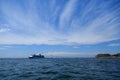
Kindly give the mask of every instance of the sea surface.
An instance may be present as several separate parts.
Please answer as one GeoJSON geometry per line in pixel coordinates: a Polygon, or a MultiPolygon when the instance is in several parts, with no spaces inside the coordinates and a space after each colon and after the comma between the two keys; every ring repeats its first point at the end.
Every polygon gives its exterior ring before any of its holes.
{"type": "Polygon", "coordinates": [[[120,80],[120,59],[105,59],[87,58],[54,58],[36,59],[24,59],[20,58],[22,59],[0,59],[0,80],[120,80]]]}

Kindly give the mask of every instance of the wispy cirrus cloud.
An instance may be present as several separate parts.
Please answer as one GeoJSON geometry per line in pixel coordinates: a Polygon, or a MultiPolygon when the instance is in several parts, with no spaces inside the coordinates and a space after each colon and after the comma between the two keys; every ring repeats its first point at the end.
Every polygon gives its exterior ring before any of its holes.
{"type": "Polygon", "coordinates": [[[60,28],[63,28],[70,24],[71,18],[73,15],[77,2],[77,0],[69,0],[67,4],[65,6],[60,16],[60,28]]]}
{"type": "Polygon", "coordinates": [[[13,46],[0,46],[0,50],[4,50],[12,47],[13,46]]]}
{"type": "Polygon", "coordinates": [[[0,32],[7,32],[11,30],[7,28],[0,28],[0,32]]]}
{"type": "Polygon", "coordinates": [[[56,1],[51,2],[49,1],[39,1],[35,0],[31,2],[32,1],[25,0],[27,1],[22,1],[21,4],[18,0],[17,2],[11,1],[5,2],[7,1],[1,1],[0,4],[0,11],[2,14],[1,21],[2,19],[4,23],[0,23],[1,24],[6,24],[10,27],[8,28],[0,28],[0,32],[4,32],[8,31],[8,32],[4,34],[0,34],[0,44],[53,44],[51,45],[60,44],[70,45],[77,44],[95,44],[104,42],[114,40],[120,39],[120,35],[119,37],[120,31],[120,22],[119,24],[120,18],[119,16],[120,12],[119,4],[118,2],[113,0],[109,0],[108,2],[103,0],[99,2],[99,0],[94,1],[92,0],[89,1],[79,0],[60,1],[62,2],[58,4],[56,1]]]}
{"type": "Polygon", "coordinates": [[[8,25],[4,24],[1,24],[0,27],[0,33],[6,32],[10,31],[10,27],[9,29],[8,25]]]}
{"type": "Polygon", "coordinates": [[[120,46],[120,43],[111,43],[113,44],[109,44],[108,46],[115,47],[116,46],[120,46]]]}
{"type": "Polygon", "coordinates": [[[4,50],[6,48],[0,47],[0,50],[4,50]]]}
{"type": "Polygon", "coordinates": [[[76,57],[80,58],[78,57],[86,57],[87,54],[87,57],[95,57],[93,56],[97,54],[98,53],[94,53],[90,54],[92,53],[89,53],[85,52],[87,53],[83,52],[48,52],[48,53],[44,55],[47,57],[57,58],[56,57],[58,58],[65,57],[71,58],[74,57],[78,58],[76,57]]]}

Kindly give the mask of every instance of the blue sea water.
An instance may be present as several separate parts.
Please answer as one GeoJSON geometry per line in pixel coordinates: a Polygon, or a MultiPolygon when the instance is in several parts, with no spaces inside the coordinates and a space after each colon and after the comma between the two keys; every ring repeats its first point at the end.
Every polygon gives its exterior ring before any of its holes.
{"type": "Polygon", "coordinates": [[[0,80],[120,80],[120,59],[105,59],[87,58],[46,58],[44,59],[0,59],[0,80]]]}

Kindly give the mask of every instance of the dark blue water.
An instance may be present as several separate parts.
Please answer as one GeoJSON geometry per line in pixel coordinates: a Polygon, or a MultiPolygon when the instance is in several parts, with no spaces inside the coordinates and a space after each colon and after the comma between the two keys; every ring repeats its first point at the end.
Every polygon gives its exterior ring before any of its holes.
{"type": "Polygon", "coordinates": [[[54,59],[50,58],[52,59],[0,59],[0,80],[120,80],[120,59],[103,59],[87,58],[89,59],[83,58],[71,58],[67,59],[67,58],[54,59]]]}

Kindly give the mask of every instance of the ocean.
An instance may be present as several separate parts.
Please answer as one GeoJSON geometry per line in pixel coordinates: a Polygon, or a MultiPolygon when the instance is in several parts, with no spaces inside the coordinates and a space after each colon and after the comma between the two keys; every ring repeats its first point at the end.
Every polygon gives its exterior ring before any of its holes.
{"type": "Polygon", "coordinates": [[[0,80],[120,80],[120,59],[105,59],[87,58],[54,58],[36,59],[29,59],[25,58],[17,59],[2,59],[1,57],[0,62],[0,80]]]}

